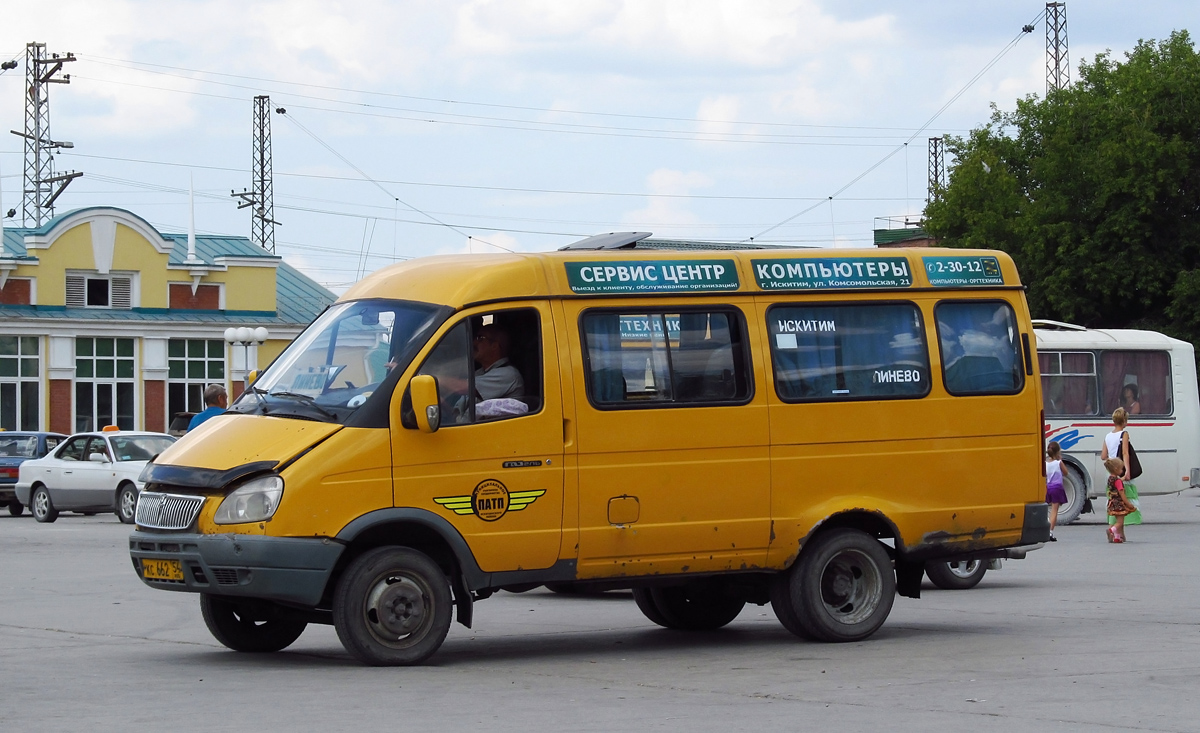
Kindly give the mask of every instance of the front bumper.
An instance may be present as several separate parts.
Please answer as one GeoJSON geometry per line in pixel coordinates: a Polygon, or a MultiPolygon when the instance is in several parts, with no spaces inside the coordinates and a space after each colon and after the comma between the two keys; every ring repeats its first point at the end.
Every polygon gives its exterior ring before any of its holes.
{"type": "Polygon", "coordinates": [[[263,599],[312,608],[319,604],[334,567],[345,547],[335,540],[318,538],[291,538],[230,534],[206,535],[191,533],[157,533],[138,530],[131,533],[129,541],[130,553],[135,570],[146,584],[158,589],[263,599]],[[147,580],[142,573],[141,559],[179,560],[185,578],[181,581],[147,580]]]}

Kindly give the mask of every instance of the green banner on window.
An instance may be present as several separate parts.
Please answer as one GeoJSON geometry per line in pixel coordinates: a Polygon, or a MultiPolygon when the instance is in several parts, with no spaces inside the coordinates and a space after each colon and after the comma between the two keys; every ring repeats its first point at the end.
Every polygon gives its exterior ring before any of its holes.
{"type": "Polygon", "coordinates": [[[939,287],[982,286],[1005,285],[998,258],[991,256],[926,256],[921,259],[931,286],[939,287]]]}
{"type": "Polygon", "coordinates": [[[565,262],[569,286],[574,293],[586,294],[736,291],[740,285],[735,262],[727,259],[716,260],[565,262]]]}
{"type": "Polygon", "coordinates": [[[912,280],[907,259],[902,257],[833,257],[825,258],[752,259],[752,267],[759,287],[764,290],[860,289],[869,288],[906,288],[911,286],[912,280]]]}

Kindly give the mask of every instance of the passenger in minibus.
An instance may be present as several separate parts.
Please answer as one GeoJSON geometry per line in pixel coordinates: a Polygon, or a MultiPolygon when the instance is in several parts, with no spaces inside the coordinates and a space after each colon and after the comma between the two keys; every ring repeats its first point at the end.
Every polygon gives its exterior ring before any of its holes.
{"type": "Polygon", "coordinates": [[[1141,413],[1141,406],[1138,398],[1139,394],[1137,385],[1132,383],[1124,385],[1122,390],[1121,401],[1121,406],[1125,409],[1128,414],[1135,415],[1141,413]]]}

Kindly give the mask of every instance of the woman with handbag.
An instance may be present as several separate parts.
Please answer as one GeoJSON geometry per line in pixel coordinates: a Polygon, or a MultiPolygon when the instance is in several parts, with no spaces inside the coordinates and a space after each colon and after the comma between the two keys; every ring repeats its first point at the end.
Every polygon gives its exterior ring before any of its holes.
{"type": "MultiPolygon", "coordinates": [[[[1134,511],[1124,516],[1124,520],[1116,535],[1124,541],[1124,525],[1141,524],[1142,519],[1136,486],[1131,481],[1141,474],[1140,464],[1133,450],[1126,427],[1128,422],[1128,414],[1125,408],[1119,406],[1112,414],[1114,429],[1105,437],[1101,452],[1101,460],[1106,461],[1110,458],[1117,458],[1122,461],[1124,470],[1121,477],[1124,487],[1125,498],[1134,511]]],[[[1115,517],[1110,515],[1108,521],[1110,525],[1116,526],[1115,517]]]]}

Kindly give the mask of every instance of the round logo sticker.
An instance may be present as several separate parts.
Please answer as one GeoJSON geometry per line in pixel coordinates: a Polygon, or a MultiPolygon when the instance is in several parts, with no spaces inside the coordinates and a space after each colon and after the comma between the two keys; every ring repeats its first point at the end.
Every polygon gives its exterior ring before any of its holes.
{"type": "Polygon", "coordinates": [[[489,522],[498,520],[507,513],[509,506],[509,492],[503,484],[493,479],[483,481],[477,485],[472,494],[472,507],[476,515],[481,519],[489,522]]]}

